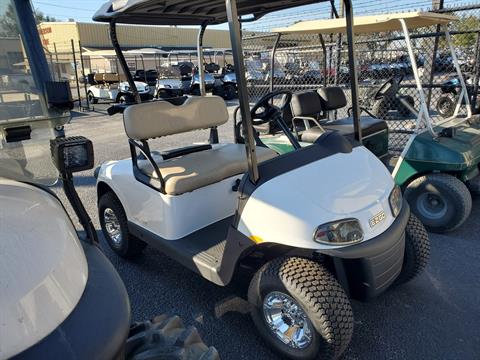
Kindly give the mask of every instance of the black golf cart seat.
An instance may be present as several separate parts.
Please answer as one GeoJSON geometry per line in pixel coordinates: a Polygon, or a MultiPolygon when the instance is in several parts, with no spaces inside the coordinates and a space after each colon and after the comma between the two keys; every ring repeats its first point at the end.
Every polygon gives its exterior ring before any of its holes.
{"type": "MultiPolygon", "coordinates": [[[[301,139],[304,142],[313,143],[327,130],[334,130],[350,139],[354,140],[354,133],[353,118],[351,116],[330,121],[327,118],[328,112],[344,108],[347,104],[347,100],[343,91],[340,87],[326,87],[316,90],[306,91],[297,93],[292,96],[291,105],[292,113],[295,119],[314,118],[320,126],[314,126],[302,132],[301,139]]],[[[368,116],[360,116],[360,123],[363,137],[366,138],[374,135],[380,132],[387,132],[388,127],[386,121],[368,116]]],[[[297,120],[295,124],[299,124],[297,120]]]]}
{"type": "MultiPolygon", "coordinates": [[[[180,195],[243,173],[248,170],[245,146],[240,144],[197,145],[175,150],[165,153],[151,152],[147,141],[150,139],[223,125],[228,121],[229,116],[224,100],[218,96],[200,97],[186,97],[182,104],[176,105],[166,101],[157,101],[129,106],[124,113],[124,124],[126,133],[130,140],[134,173],[136,179],[169,195],[180,195]],[[137,148],[139,148],[143,156],[137,156],[137,148]]],[[[256,152],[259,163],[277,156],[276,152],[264,147],[257,147],[256,152]]]]}

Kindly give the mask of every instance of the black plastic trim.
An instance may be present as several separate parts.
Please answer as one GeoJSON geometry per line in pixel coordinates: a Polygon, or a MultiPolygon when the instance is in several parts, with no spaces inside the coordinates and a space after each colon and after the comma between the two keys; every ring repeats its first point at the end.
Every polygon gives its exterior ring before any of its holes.
{"type": "Polygon", "coordinates": [[[130,323],[130,305],[125,287],[120,277],[112,265],[101,251],[95,246],[82,243],[88,264],[88,280],[83,294],[79,302],[73,311],[59,327],[38,343],[14,357],[15,360],[32,359],[60,359],[64,360],[75,359],[113,359],[122,357],[125,341],[128,335],[130,323]]]}
{"type": "Polygon", "coordinates": [[[209,144],[204,144],[202,145],[195,145],[167,151],[163,151],[159,153],[163,160],[166,160],[181,156],[212,149],[212,146],[209,144]]]}
{"type": "Polygon", "coordinates": [[[229,284],[239,261],[246,250],[257,244],[247,237],[232,226],[233,215],[196,231],[182,238],[174,240],[167,240],[152,232],[132,222],[128,224],[131,234],[164,253],[187,268],[199,274],[204,278],[220,286],[225,286],[229,284]]]}

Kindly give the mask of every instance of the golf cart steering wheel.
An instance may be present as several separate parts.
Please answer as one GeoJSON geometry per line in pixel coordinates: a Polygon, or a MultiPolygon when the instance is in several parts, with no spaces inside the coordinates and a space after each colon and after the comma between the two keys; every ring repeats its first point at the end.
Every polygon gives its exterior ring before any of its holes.
{"type": "Polygon", "coordinates": [[[385,83],[381,85],[379,89],[375,92],[374,96],[374,100],[378,100],[384,97],[389,90],[393,87],[397,87],[398,88],[404,77],[404,74],[399,77],[393,76],[388,79],[385,83]]]}
{"type": "Polygon", "coordinates": [[[252,125],[256,126],[263,125],[275,119],[278,115],[282,116],[281,115],[287,106],[289,105],[292,98],[292,93],[288,90],[278,90],[267,94],[260,99],[253,107],[251,110],[252,125]],[[280,106],[276,106],[271,103],[271,100],[280,95],[284,95],[282,102],[280,106]]]}

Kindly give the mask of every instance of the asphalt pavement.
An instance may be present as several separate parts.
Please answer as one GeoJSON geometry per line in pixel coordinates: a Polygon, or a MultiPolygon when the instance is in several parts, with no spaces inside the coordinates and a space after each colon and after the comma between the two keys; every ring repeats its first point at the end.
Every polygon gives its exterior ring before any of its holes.
{"type": "MultiPolygon", "coordinates": [[[[480,197],[474,200],[472,215],[461,229],[445,235],[431,234],[431,259],[425,273],[410,283],[390,290],[375,300],[367,303],[352,301],[355,318],[355,327],[352,341],[343,359],[480,359],[480,220],[480,197]]],[[[148,319],[165,312],[180,315],[186,324],[196,325],[205,342],[216,347],[223,359],[278,359],[277,355],[268,349],[258,335],[248,314],[245,299],[246,284],[240,281],[223,288],[204,280],[154,249],[147,247],[143,254],[133,261],[126,261],[114,255],[101,235],[102,248],[122,277],[129,293],[134,320],[148,319]]],[[[105,116],[105,105],[98,104],[95,112],[77,113],[66,128],[67,135],[84,135],[94,142],[96,166],[107,160],[114,160],[129,157],[127,138],[124,133],[121,115],[105,116]]],[[[75,181],[80,195],[100,235],[96,203],[95,181],[92,170],[78,174],[75,181]]],[[[198,132],[163,138],[152,143],[153,149],[169,149],[208,139],[208,131],[198,132]]],[[[233,127],[231,121],[218,129],[221,141],[231,141],[233,137],[233,127]]]]}

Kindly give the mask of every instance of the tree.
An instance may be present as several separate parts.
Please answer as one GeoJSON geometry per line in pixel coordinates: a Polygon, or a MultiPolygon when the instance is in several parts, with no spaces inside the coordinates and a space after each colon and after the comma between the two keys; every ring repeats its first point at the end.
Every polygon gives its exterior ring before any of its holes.
{"type": "MultiPolygon", "coordinates": [[[[470,16],[463,17],[462,16],[458,22],[454,23],[455,30],[459,31],[463,31],[476,30],[480,29],[480,18],[471,14],[470,16]]],[[[475,46],[477,35],[476,33],[469,33],[467,34],[460,34],[453,36],[453,41],[455,46],[467,48],[475,46]]]]}
{"type": "MultiPolygon", "coordinates": [[[[0,17],[0,36],[7,37],[18,37],[19,35],[15,13],[12,4],[9,4],[3,16],[0,17]]],[[[34,15],[36,23],[38,24],[42,22],[52,22],[57,21],[55,18],[44,14],[40,11],[36,11],[34,15]]]]}

